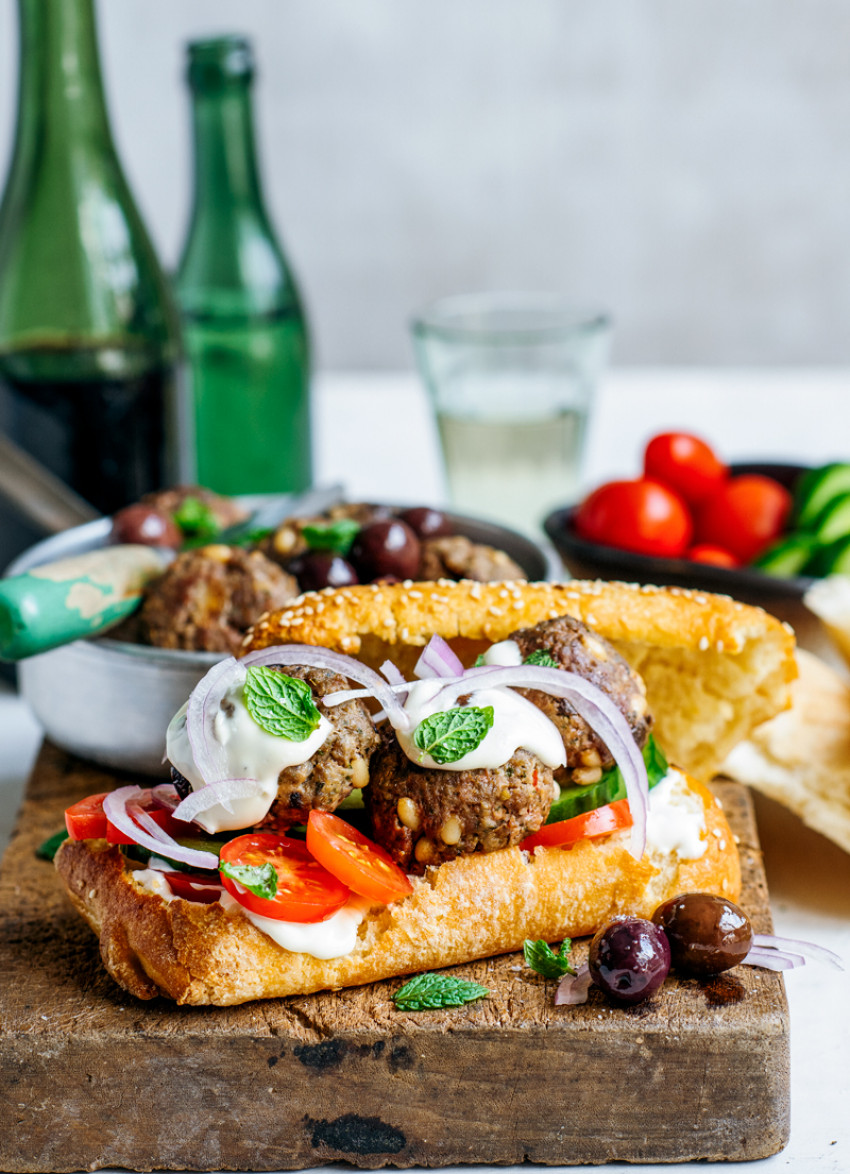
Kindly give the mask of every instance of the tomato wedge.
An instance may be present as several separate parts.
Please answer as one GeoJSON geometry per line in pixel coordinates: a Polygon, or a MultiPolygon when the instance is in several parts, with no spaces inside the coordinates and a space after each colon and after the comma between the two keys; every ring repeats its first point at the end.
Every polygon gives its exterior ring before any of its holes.
{"type": "Polygon", "coordinates": [[[173,893],[177,896],[190,901],[201,903],[212,903],[218,900],[221,894],[221,888],[217,877],[212,879],[200,873],[165,871],[162,875],[166,878],[173,893]]]}
{"type": "Polygon", "coordinates": [[[260,866],[270,862],[278,875],[278,889],[274,898],[268,899],[256,895],[222,874],[220,880],[229,893],[247,909],[259,915],[291,922],[309,923],[324,921],[345,904],[351,894],[349,888],[329,872],[312,856],[303,842],[272,833],[250,833],[231,840],[221,848],[220,859],[234,865],[260,866]]]}
{"type": "Polygon", "coordinates": [[[527,851],[539,846],[551,846],[570,845],[584,838],[591,838],[609,834],[617,830],[631,826],[632,822],[628,799],[622,799],[570,819],[546,825],[537,832],[524,839],[519,846],[527,851]]]}
{"type": "Polygon", "coordinates": [[[355,892],[366,897],[386,904],[410,894],[413,890],[409,879],[386,851],[342,819],[330,813],[313,810],[309,814],[306,839],[308,850],[325,868],[355,892]]]}
{"type": "Polygon", "coordinates": [[[65,810],[65,821],[70,840],[102,839],[106,837],[107,827],[107,820],[103,810],[103,801],[109,792],[89,796],[74,804],[65,810]]]}

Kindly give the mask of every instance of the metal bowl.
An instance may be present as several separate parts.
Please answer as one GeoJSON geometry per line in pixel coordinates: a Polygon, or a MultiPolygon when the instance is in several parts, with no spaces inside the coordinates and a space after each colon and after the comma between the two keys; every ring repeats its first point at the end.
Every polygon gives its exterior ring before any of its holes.
{"type": "MultiPolygon", "coordinates": [[[[169,650],[115,640],[105,637],[75,642],[18,663],[19,689],[52,741],[65,750],[105,766],[148,775],[162,775],[166,728],[171,718],[207,670],[223,656],[219,653],[169,650]]],[[[503,527],[463,515],[447,513],[458,534],[506,551],[534,581],[558,576],[559,566],[555,555],[523,535],[503,527]]],[[[47,539],[31,547],[11,564],[6,575],[20,574],[36,566],[102,547],[107,542],[112,522],[105,517],[47,539]]]]}

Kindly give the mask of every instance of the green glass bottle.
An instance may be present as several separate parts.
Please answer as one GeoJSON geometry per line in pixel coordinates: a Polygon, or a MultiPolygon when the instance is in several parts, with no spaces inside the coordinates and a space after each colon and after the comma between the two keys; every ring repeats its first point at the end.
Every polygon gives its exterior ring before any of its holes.
{"type": "Polygon", "coordinates": [[[165,435],[176,441],[180,317],[126,182],[112,139],[102,87],[92,0],[19,0],[21,56],[16,139],[0,215],[0,428],[103,512],[112,512],[176,474],[176,453],[168,466],[165,435]]]}
{"type": "Polygon", "coordinates": [[[194,203],[188,235],[178,272],[177,288],[191,377],[198,482],[224,494],[301,490],[311,484],[310,409],[310,358],[308,330],[296,284],[265,210],[256,164],[251,101],[253,62],[250,44],[243,38],[227,37],[191,43],[188,48],[188,79],[193,99],[195,159],[194,203]]]}

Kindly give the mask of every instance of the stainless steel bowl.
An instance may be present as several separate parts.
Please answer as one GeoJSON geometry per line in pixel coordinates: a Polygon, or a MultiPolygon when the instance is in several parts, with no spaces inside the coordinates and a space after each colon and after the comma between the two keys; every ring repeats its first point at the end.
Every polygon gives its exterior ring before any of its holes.
{"type": "MultiPolygon", "coordinates": [[[[58,747],[108,767],[149,775],[164,775],[165,732],[169,721],[207,670],[222,657],[217,653],[173,651],[104,638],[81,640],[18,663],[19,687],[49,737],[58,747]]],[[[556,554],[510,529],[462,515],[449,514],[457,533],[506,551],[525,571],[530,580],[560,577],[556,554]]],[[[101,547],[108,541],[111,523],[105,518],[62,532],[27,549],[7,570],[7,575],[23,573],[33,567],[101,547]]]]}

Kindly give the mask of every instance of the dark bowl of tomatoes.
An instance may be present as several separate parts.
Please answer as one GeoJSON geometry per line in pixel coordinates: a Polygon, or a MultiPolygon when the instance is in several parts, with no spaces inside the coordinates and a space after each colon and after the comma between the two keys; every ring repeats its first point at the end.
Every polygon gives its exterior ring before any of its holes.
{"type": "MultiPolygon", "coordinates": [[[[609,513],[598,524],[601,533],[608,524],[611,542],[591,540],[579,533],[576,525],[577,505],[555,510],[545,519],[544,528],[569,572],[576,578],[597,578],[700,589],[730,595],[745,602],[759,605],[786,618],[786,604],[792,615],[812,581],[808,576],[782,577],[767,574],[752,565],[733,565],[724,557],[729,540],[744,554],[753,540],[747,529],[754,519],[757,526],[760,512],[768,515],[774,508],[767,491],[764,501],[758,501],[759,478],[766,478],[793,494],[798,481],[809,469],[803,465],[770,462],[733,463],[727,468],[731,478],[747,477],[751,495],[744,503],[740,522],[741,534],[731,535],[736,522],[735,511],[723,503],[708,522],[709,532],[723,538],[724,546],[714,542],[701,542],[689,549],[706,561],[663,553],[680,545],[682,519],[660,498],[641,488],[639,500],[632,489],[632,502],[611,500],[609,513]],[[627,518],[644,531],[645,546],[657,548],[659,554],[649,554],[612,544],[622,539],[616,528],[627,518]]],[[[634,485],[626,481],[609,484],[634,485]]]]}

